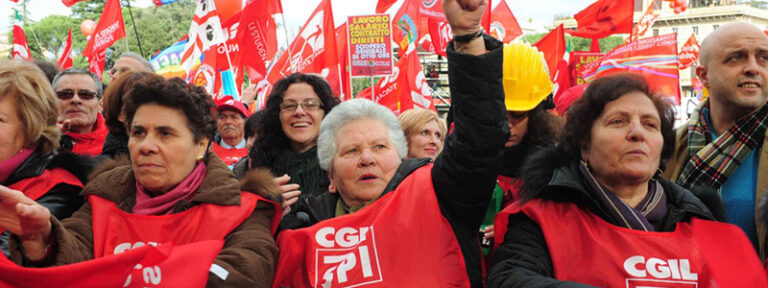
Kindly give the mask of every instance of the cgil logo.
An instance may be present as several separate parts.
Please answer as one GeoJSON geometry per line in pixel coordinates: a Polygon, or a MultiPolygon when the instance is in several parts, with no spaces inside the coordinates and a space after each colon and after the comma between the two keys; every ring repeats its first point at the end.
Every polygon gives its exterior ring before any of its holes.
{"type": "Polygon", "coordinates": [[[316,242],[321,246],[328,248],[334,248],[338,244],[339,247],[348,248],[357,245],[357,244],[366,240],[366,235],[371,227],[361,227],[357,229],[346,227],[340,228],[337,233],[334,227],[325,227],[318,230],[315,236],[316,242]]]}
{"type": "Polygon", "coordinates": [[[624,269],[630,276],[644,278],[649,277],[659,279],[693,280],[694,281],[698,280],[698,274],[691,272],[690,260],[686,259],[671,259],[665,260],[651,257],[646,260],[644,256],[635,255],[626,259],[624,263],[624,269]]]}
{"type": "Polygon", "coordinates": [[[315,281],[313,287],[354,287],[382,281],[379,259],[376,249],[374,231],[372,225],[358,228],[344,227],[340,228],[332,227],[323,227],[316,231],[315,240],[319,247],[315,250],[315,281]]]}

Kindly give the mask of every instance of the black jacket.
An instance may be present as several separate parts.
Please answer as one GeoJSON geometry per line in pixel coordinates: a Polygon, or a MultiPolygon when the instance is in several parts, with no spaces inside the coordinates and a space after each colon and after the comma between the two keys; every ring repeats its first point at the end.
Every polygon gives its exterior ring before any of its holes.
{"type": "MultiPolygon", "coordinates": [[[[503,55],[502,43],[485,34],[485,45],[489,52],[478,56],[456,53],[451,42],[447,48],[448,57],[450,89],[452,98],[452,107],[449,113],[456,124],[452,134],[448,135],[443,152],[438,156],[431,171],[433,183],[440,210],[452,227],[461,248],[468,276],[472,287],[483,287],[481,262],[482,256],[478,237],[480,225],[487,210],[501,165],[504,145],[509,136],[502,83],[501,84],[503,55]]],[[[283,228],[297,223],[302,227],[334,216],[337,194],[325,193],[309,199],[306,203],[306,214],[296,213],[297,217],[285,217],[283,228]]],[[[423,159],[405,160],[398,168],[398,171],[385,189],[384,193],[391,191],[412,171],[429,162],[423,159]]]]}
{"type": "MultiPolygon", "coordinates": [[[[41,155],[38,149],[28,158],[3,182],[0,185],[8,186],[25,179],[39,176],[47,169],[51,169],[59,167],[68,171],[74,175],[85,185],[89,173],[93,170],[95,163],[92,158],[69,153],[41,155]]],[[[81,187],[72,186],[67,184],[60,184],[55,186],[49,191],[36,200],[36,202],[49,209],[51,214],[59,219],[67,218],[84,204],[84,198],[80,195],[81,187]]],[[[9,255],[8,244],[8,238],[9,232],[5,231],[0,237],[0,250],[7,256],[9,255]]]]}
{"type": "Polygon", "coordinates": [[[129,136],[125,133],[117,133],[110,131],[107,135],[104,142],[102,150],[101,155],[114,159],[123,156],[128,156],[130,155],[127,144],[129,136]]]}
{"type": "MultiPolygon", "coordinates": [[[[508,228],[503,241],[494,253],[488,277],[488,287],[591,287],[587,285],[571,282],[565,282],[554,279],[553,267],[545,238],[539,225],[523,213],[509,215],[508,228]]],[[[523,200],[536,199],[573,203],[589,211],[609,223],[619,226],[618,221],[612,218],[588,189],[578,167],[580,163],[556,148],[547,148],[530,157],[523,168],[526,172],[523,176],[523,200]]],[[[661,184],[667,197],[667,213],[656,231],[673,231],[679,221],[688,221],[693,217],[709,220],[724,220],[722,204],[715,191],[710,189],[696,189],[697,195],[672,182],[659,177],[655,177],[661,184]],[[717,217],[710,211],[716,211],[717,217]],[[706,200],[706,205],[700,198],[706,200]]]]}

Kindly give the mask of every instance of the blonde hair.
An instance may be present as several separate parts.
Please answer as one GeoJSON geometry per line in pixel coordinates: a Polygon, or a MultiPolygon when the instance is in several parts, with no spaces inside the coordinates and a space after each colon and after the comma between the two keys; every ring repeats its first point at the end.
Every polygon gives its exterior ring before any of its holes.
{"type": "Polygon", "coordinates": [[[22,124],[26,139],[23,147],[29,147],[36,143],[43,155],[48,154],[58,147],[59,143],[60,133],[57,123],[59,111],[56,98],[50,84],[42,71],[31,62],[23,61],[0,60],[0,97],[16,97],[18,116],[22,124]]]}
{"type": "Polygon", "coordinates": [[[445,140],[447,130],[445,122],[440,118],[436,112],[430,110],[420,109],[409,109],[400,114],[398,118],[404,131],[407,139],[421,131],[422,127],[431,121],[437,121],[441,135],[441,140],[445,140]]]}

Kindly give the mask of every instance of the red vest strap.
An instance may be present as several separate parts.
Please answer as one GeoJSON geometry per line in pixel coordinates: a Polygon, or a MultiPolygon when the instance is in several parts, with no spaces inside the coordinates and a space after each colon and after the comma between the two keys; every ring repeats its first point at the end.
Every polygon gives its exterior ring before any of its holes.
{"type": "Polygon", "coordinates": [[[82,188],[83,184],[78,178],[68,171],[62,168],[56,168],[44,170],[41,175],[24,179],[8,186],[9,188],[23,192],[25,196],[33,200],[36,200],[56,186],[60,184],[66,184],[82,188]]]}

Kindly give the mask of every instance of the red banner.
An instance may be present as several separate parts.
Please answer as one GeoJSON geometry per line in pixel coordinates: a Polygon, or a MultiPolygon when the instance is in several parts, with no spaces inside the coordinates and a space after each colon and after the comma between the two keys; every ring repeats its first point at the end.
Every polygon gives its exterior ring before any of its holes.
{"type": "Polygon", "coordinates": [[[392,73],[392,49],[391,45],[392,41],[391,33],[390,18],[389,14],[377,14],[375,15],[353,16],[348,17],[348,35],[350,59],[351,76],[375,76],[388,75],[392,73]]]}
{"type": "Polygon", "coordinates": [[[431,18],[428,20],[429,26],[429,31],[432,45],[431,48],[432,52],[442,56],[447,57],[446,49],[448,44],[452,39],[452,32],[450,26],[447,22],[448,21],[431,18]]]}
{"type": "Polygon", "coordinates": [[[676,33],[654,37],[644,38],[618,46],[603,56],[600,60],[586,65],[582,76],[588,82],[595,78],[620,72],[632,72],[642,74],[648,82],[652,91],[674,98],[679,106],[680,100],[676,33]]]}
{"type": "Polygon", "coordinates": [[[569,67],[570,71],[571,78],[572,76],[571,82],[574,86],[579,85],[585,84],[587,82],[581,76],[583,73],[583,68],[588,64],[599,60],[604,54],[600,53],[580,51],[574,51],[570,53],[569,67]]]}
{"type": "Polygon", "coordinates": [[[349,56],[349,48],[347,44],[347,24],[345,23],[336,28],[335,32],[337,48],[337,58],[339,61],[341,84],[341,91],[340,100],[344,101],[352,98],[349,56]]]}
{"type": "Polygon", "coordinates": [[[18,58],[28,60],[32,58],[31,54],[26,38],[24,31],[20,25],[13,25],[13,47],[12,58],[14,59],[18,58]]]}
{"type": "Polygon", "coordinates": [[[700,46],[696,39],[695,34],[692,34],[686,42],[680,49],[678,56],[680,69],[685,69],[692,66],[698,61],[699,55],[700,46]]]}

